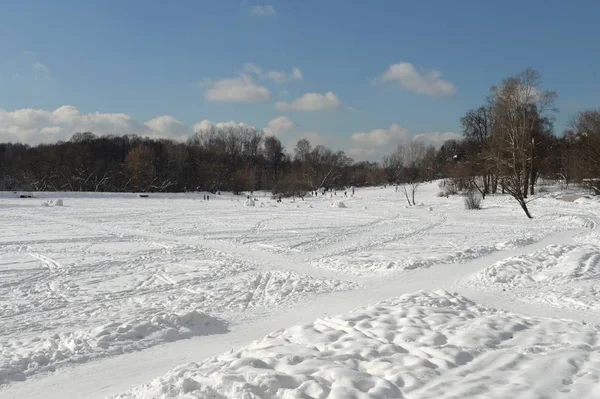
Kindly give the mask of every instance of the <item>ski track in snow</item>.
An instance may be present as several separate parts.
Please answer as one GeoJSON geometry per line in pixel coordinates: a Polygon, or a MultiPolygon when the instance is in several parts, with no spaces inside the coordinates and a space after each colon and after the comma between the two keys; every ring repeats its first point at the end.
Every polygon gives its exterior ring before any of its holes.
{"type": "MultiPolygon", "coordinates": [[[[210,203],[178,197],[142,201],[105,196],[67,199],[65,208],[15,207],[6,212],[7,229],[0,233],[0,310],[4,324],[0,328],[0,397],[34,397],[44,391],[47,397],[66,397],[85,387],[88,398],[114,394],[162,374],[184,361],[198,361],[261,337],[273,330],[335,314],[409,292],[442,288],[462,293],[484,305],[537,315],[600,322],[599,312],[600,239],[596,232],[598,202],[558,203],[553,199],[541,199],[534,210],[538,218],[526,222],[513,203],[504,197],[490,197],[490,208],[477,212],[464,212],[461,198],[437,198],[434,184],[420,194],[432,205],[399,210],[401,201],[393,193],[371,188],[361,197],[343,199],[349,208],[331,208],[327,199],[318,198],[266,207],[243,208],[239,202],[216,199],[210,203]],[[144,371],[132,378],[128,364],[145,363],[144,371]],[[58,386],[77,379],[71,389],[58,386]],[[190,345],[202,346],[190,351],[190,345]]],[[[381,339],[364,329],[360,333],[371,339],[381,339]]],[[[327,328],[338,328],[327,320],[327,328]]]]}

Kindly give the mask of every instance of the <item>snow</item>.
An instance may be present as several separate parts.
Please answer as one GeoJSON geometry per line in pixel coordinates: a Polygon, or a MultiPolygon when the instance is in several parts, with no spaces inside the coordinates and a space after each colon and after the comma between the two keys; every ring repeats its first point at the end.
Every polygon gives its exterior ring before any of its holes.
{"type": "Polygon", "coordinates": [[[42,206],[48,207],[59,206],[64,206],[63,200],[61,199],[57,199],[55,200],[49,200],[42,203],[42,206]]]}
{"type": "Polygon", "coordinates": [[[575,397],[598,397],[600,393],[600,354],[595,348],[600,332],[596,327],[578,323],[531,317],[485,308],[463,297],[442,291],[425,291],[399,297],[338,317],[326,318],[273,333],[241,349],[198,363],[193,363],[179,367],[160,378],[115,397],[123,399],[150,398],[302,398],[441,398],[513,397],[534,392],[541,397],[558,392],[575,397]],[[544,373],[550,373],[561,377],[554,379],[542,378],[544,373]]]}
{"type": "Polygon", "coordinates": [[[168,342],[197,335],[222,333],[228,331],[222,321],[194,311],[179,315],[164,313],[158,313],[149,319],[130,320],[126,322],[113,322],[87,330],[77,330],[16,341],[10,341],[3,345],[1,356],[3,362],[0,371],[0,383],[10,380],[23,380],[27,376],[44,371],[52,370],[56,367],[71,363],[85,362],[99,357],[147,348],[159,342],[168,342]]]}
{"type": "Polygon", "coordinates": [[[527,220],[513,199],[502,195],[486,197],[479,212],[465,211],[461,196],[437,197],[437,183],[422,185],[416,195],[419,206],[405,207],[406,200],[392,188],[357,189],[355,195],[339,201],[323,196],[279,203],[264,195],[241,211],[247,197],[223,193],[203,200],[204,193],[170,194],[153,193],[146,199],[133,194],[89,193],[32,193],[35,199],[22,199],[12,193],[0,193],[0,369],[0,398],[145,397],[385,397],[600,397],[596,340],[600,321],[600,234],[597,229],[600,201],[593,197],[564,201],[557,189],[530,203],[535,219],[527,220]],[[58,199],[68,201],[61,209],[58,199]]]}

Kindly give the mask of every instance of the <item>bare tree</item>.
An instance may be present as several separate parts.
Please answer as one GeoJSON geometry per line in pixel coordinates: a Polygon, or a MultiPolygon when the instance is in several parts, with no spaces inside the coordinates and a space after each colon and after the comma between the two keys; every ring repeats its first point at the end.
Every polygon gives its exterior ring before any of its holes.
{"type": "Polygon", "coordinates": [[[130,179],[129,182],[134,190],[147,191],[156,180],[156,173],[154,163],[154,153],[150,147],[143,145],[138,145],[129,151],[125,159],[125,165],[130,179]]]}
{"type": "Polygon", "coordinates": [[[492,88],[492,94],[489,100],[494,120],[491,141],[489,160],[493,163],[498,174],[502,176],[505,190],[517,200],[527,217],[533,218],[527,206],[527,195],[529,187],[529,180],[535,157],[535,140],[534,133],[541,116],[551,110],[557,93],[541,90],[540,74],[532,69],[526,69],[518,75],[508,78],[499,86],[492,88]]]}
{"type": "Polygon", "coordinates": [[[493,112],[489,106],[483,107],[477,109],[468,111],[465,116],[461,118],[461,123],[465,137],[465,143],[467,148],[468,164],[468,168],[463,168],[462,173],[472,187],[476,188],[484,199],[486,194],[495,191],[493,168],[487,157],[489,153],[490,148],[493,120],[493,112]]]}
{"type": "Polygon", "coordinates": [[[590,179],[596,179],[600,178],[600,107],[596,109],[587,110],[580,113],[575,117],[565,135],[571,148],[568,162],[572,166],[580,181],[585,181],[590,182],[590,179]]]}
{"type": "Polygon", "coordinates": [[[396,151],[389,156],[384,158],[383,162],[383,166],[386,170],[386,174],[389,182],[395,184],[399,185],[400,191],[404,194],[409,206],[416,205],[415,195],[423,181],[423,166],[428,150],[422,142],[418,141],[412,141],[405,145],[398,145],[396,151]]]}

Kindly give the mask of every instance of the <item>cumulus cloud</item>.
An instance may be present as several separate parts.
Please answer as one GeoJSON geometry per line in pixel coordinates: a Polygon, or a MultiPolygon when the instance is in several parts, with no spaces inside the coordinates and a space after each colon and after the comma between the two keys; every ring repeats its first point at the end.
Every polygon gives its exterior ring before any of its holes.
{"type": "Polygon", "coordinates": [[[201,132],[207,130],[212,127],[223,128],[243,128],[241,127],[256,129],[254,126],[241,122],[232,121],[220,122],[215,123],[215,122],[205,119],[193,125],[193,132],[201,132]]]}
{"type": "Polygon", "coordinates": [[[400,144],[405,144],[411,141],[418,141],[422,142],[427,146],[433,146],[439,149],[443,143],[448,140],[459,140],[462,138],[461,134],[450,132],[432,132],[415,134],[397,124],[393,124],[388,128],[375,129],[367,132],[360,132],[354,133],[351,137],[351,143],[348,149],[346,150],[347,154],[357,161],[362,161],[366,160],[373,161],[378,161],[390,153],[400,144]]]}
{"type": "Polygon", "coordinates": [[[427,132],[429,133],[418,134],[413,137],[413,140],[422,142],[427,146],[431,145],[439,149],[446,141],[451,140],[460,140],[464,137],[461,134],[453,132],[427,132]]]}
{"type": "Polygon", "coordinates": [[[275,106],[278,109],[284,111],[305,111],[309,112],[312,111],[333,110],[338,108],[342,102],[333,92],[327,92],[326,94],[312,93],[308,93],[298,98],[291,102],[277,102],[275,106]]]}
{"type": "Polygon", "coordinates": [[[269,70],[265,71],[259,66],[253,63],[248,63],[244,65],[244,72],[248,74],[254,75],[258,78],[262,80],[271,80],[281,84],[291,81],[303,80],[303,73],[299,68],[295,67],[292,68],[291,72],[279,71],[273,70],[269,70]]]}
{"type": "Polygon", "coordinates": [[[212,102],[263,102],[268,100],[271,96],[270,91],[266,88],[256,84],[250,76],[246,75],[242,75],[238,77],[213,81],[206,81],[204,84],[209,87],[205,93],[205,98],[212,102]]]}
{"type": "Polygon", "coordinates": [[[44,142],[53,142],[61,140],[68,140],[74,133],[90,131],[98,135],[115,134],[136,134],[156,138],[162,137],[176,139],[185,139],[189,134],[189,128],[179,121],[171,116],[161,116],[144,123],[138,122],[128,115],[123,113],[82,113],[76,106],[66,105],[53,110],[31,109],[21,109],[13,111],[0,110],[0,141],[4,142],[8,141],[25,143],[34,145],[44,142]]]}
{"type": "Polygon", "coordinates": [[[261,16],[272,16],[276,15],[276,11],[272,5],[253,5],[250,11],[252,15],[261,16]]]}
{"type": "Polygon", "coordinates": [[[408,129],[402,127],[397,124],[393,124],[387,129],[375,129],[368,132],[358,132],[353,134],[351,138],[356,144],[371,147],[377,147],[386,146],[391,143],[395,143],[406,140],[408,137],[409,133],[408,129]]]}
{"type": "Polygon", "coordinates": [[[403,87],[409,90],[420,94],[424,94],[435,97],[445,97],[453,95],[457,90],[455,86],[450,82],[442,79],[440,72],[435,70],[423,71],[417,71],[415,67],[410,63],[406,62],[400,62],[390,66],[380,79],[389,82],[397,82],[403,87]]]}
{"type": "Polygon", "coordinates": [[[294,130],[295,126],[294,122],[289,119],[288,117],[284,116],[280,116],[271,120],[263,130],[266,135],[274,136],[278,137],[283,133],[287,131],[294,130]]]}
{"type": "Polygon", "coordinates": [[[149,128],[158,133],[155,137],[163,137],[166,135],[173,138],[180,138],[188,136],[190,133],[189,127],[175,118],[169,115],[164,115],[153,119],[145,123],[149,128]]]}

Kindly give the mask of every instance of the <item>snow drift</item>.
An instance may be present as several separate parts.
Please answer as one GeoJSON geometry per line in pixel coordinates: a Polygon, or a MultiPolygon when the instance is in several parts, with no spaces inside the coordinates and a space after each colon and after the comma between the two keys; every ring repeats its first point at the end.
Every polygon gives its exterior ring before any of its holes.
{"type": "Polygon", "coordinates": [[[159,313],[147,320],[137,319],[121,322],[113,322],[88,330],[58,333],[29,340],[13,341],[0,346],[0,385],[12,380],[22,380],[27,376],[37,372],[54,370],[58,366],[86,361],[103,357],[142,349],[155,345],[160,342],[168,342],[200,335],[224,333],[228,330],[223,321],[194,310],[183,314],[159,313]]]}
{"type": "Polygon", "coordinates": [[[344,202],[340,201],[334,201],[336,202],[332,202],[331,207],[338,208],[347,208],[347,207],[344,202]]]}
{"type": "Polygon", "coordinates": [[[338,317],[327,318],[272,333],[263,339],[239,350],[200,362],[178,367],[164,376],[116,397],[122,399],[161,398],[340,398],[481,398],[520,397],[534,391],[540,396],[546,397],[560,393],[576,398],[600,397],[600,353],[596,348],[599,332],[596,327],[569,321],[526,317],[483,307],[461,296],[439,291],[416,293],[385,301],[374,306],[338,317]]]}
{"type": "Polygon", "coordinates": [[[42,203],[42,206],[49,207],[59,206],[60,207],[64,206],[63,199],[57,199],[55,200],[49,200],[42,203]]]}

